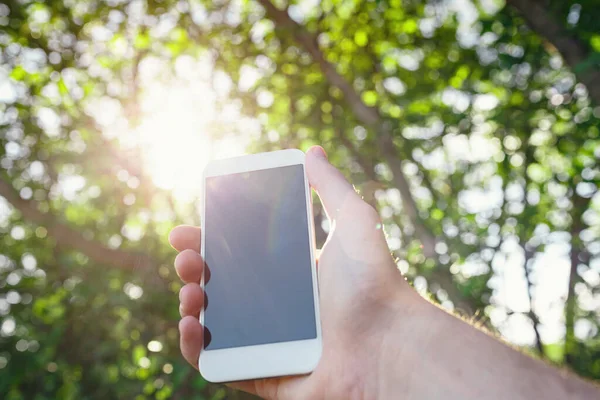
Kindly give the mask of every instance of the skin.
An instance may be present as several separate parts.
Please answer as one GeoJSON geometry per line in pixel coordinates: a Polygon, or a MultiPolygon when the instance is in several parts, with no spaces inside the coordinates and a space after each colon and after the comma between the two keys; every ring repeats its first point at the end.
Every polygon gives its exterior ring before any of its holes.
{"type": "MultiPolygon", "coordinates": [[[[593,385],[554,369],[516,351],[431,304],[416,293],[400,274],[390,254],[377,212],[361,198],[338,170],[329,163],[323,148],[316,146],[307,151],[306,170],[310,184],[320,197],[330,222],[331,229],[318,261],[318,266],[323,344],[323,355],[315,371],[308,375],[237,382],[229,385],[269,399],[378,399],[396,398],[417,399],[477,399],[534,398],[555,399],[600,398],[600,393],[593,385]]],[[[204,303],[204,294],[199,284],[204,264],[199,252],[201,233],[198,227],[180,226],[172,231],[169,238],[171,244],[179,253],[175,260],[176,272],[186,284],[179,293],[181,320],[179,324],[181,353],[195,369],[203,339],[203,329],[198,320],[199,313],[204,303]]]]}

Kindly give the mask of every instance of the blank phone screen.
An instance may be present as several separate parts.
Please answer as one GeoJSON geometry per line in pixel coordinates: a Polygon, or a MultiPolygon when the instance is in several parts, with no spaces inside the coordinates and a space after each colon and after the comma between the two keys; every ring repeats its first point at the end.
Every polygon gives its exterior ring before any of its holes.
{"type": "Polygon", "coordinates": [[[310,339],[316,338],[316,324],[311,265],[309,232],[303,164],[206,178],[204,236],[205,244],[205,261],[211,277],[205,285],[207,301],[203,322],[207,331],[204,347],[211,350],[310,339]]]}

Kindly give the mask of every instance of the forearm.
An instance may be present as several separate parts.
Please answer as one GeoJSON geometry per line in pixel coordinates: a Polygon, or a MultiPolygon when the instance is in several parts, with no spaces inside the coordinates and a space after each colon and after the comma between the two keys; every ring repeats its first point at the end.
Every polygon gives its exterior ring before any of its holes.
{"type": "Polygon", "coordinates": [[[419,310],[419,314],[399,323],[397,330],[401,335],[395,335],[397,340],[389,339],[386,345],[395,349],[387,352],[382,358],[383,372],[389,379],[381,380],[383,393],[403,393],[406,398],[417,399],[531,399],[535,398],[554,399],[581,399],[600,398],[600,392],[594,385],[519,352],[457,318],[430,304],[424,304],[419,310]]]}

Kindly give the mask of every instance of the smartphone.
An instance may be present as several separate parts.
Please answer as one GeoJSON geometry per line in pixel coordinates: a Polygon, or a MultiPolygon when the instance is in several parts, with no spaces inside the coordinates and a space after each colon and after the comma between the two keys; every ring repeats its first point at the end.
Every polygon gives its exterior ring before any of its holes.
{"type": "Polygon", "coordinates": [[[305,154],[299,150],[291,149],[213,161],[205,169],[203,179],[202,234],[201,253],[205,261],[205,273],[201,284],[205,291],[207,301],[199,319],[205,328],[204,342],[199,359],[199,368],[203,377],[210,382],[222,382],[309,373],[315,368],[321,356],[322,344],[316,266],[314,254],[315,246],[311,194],[305,170],[305,154]]]}

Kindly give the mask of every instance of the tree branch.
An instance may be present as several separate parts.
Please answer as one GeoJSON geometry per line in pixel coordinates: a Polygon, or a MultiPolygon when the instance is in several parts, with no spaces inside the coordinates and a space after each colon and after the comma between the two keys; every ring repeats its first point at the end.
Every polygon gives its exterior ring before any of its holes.
{"type": "Polygon", "coordinates": [[[572,365],[575,348],[575,342],[576,340],[574,331],[575,315],[577,304],[577,300],[575,290],[575,286],[578,280],[577,267],[581,261],[581,242],[580,235],[584,228],[584,223],[582,219],[583,214],[588,207],[593,196],[588,198],[584,198],[578,195],[576,189],[577,180],[574,180],[572,187],[573,192],[572,199],[572,219],[570,232],[571,238],[570,263],[570,268],[567,297],[565,305],[565,325],[566,329],[565,342],[565,360],[568,365],[572,365]]]}
{"type": "Polygon", "coordinates": [[[360,151],[354,145],[346,136],[343,131],[339,126],[335,126],[335,133],[336,137],[343,147],[349,152],[351,157],[361,168],[367,179],[362,185],[361,194],[364,200],[372,206],[377,209],[377,200],[374,193],[379,189],[383,189],[387,186],[379,181],[374,170],[374,164],[369,160],[361,155],[360,151]]]}
{"type": "MultiPolygon", "coordinates": [[[[338,73],[333,65],[326,60],[324,55],[319,48],[315,36],[308,32],[291,18],[285,10],[279,10],[270,0],[257,0],[265,9],[268,17],[281,29],[289,29],[297,42],[301,44],[318,64],[322,72],[331,85],[341,90],[345,99],[360,122],[378,132],[377,141],[377,146],[383,158],[388,165],[393,175],[393,183],[398,189],[401,195],[404,212],[408,215],[423,246],[423,252],[426,257],[436,257],[435,248],[436,238],[427,228],[419,216],[417,207],[411,192],[408,180],[402,169],[402,163],[396,151],[391,134],[391,125],[383,119],[375,108],[367,106],[349,82],[338,73]]],[[[471,308],[455,285],[453,276],[448,269],[437,268],[430,275],[431,279],[435,281],[447,291],[457,307],[470,312],[471,308]]],[[[366,175],[374,181],[378,181],[371,166],[371,162],[351,146],[346,146],[364,170],[366,175]]]]}
{"type": "Polygon", "coordinates": [[[534,252],[527,248],[527,243],[520,243],[525,253],[524,268],[525,277],[527,282],[527,291],[529,306],[529,311],[526,313],[532,322],[534,330],[536,342],[535,345],[541,357],[545,358],[545,354],[544,349],[542,345],[541,338],[539,331],[539,327],[540,323],[539,319],[536,313],[533,308],[533,284],[531,280],[530,273],[528,266],[528,263],[533,260],[534,252]]]}
{"type": "MultiPolygon", "coordinates": [[[[441,286],[448,294],[449,298],[453,303],[456,309],[470,316],[473,312],[473,308],[457,286],[454,281],[454,277],[447,268],[438,263],[437,267],[433,269],[427,274],[426,278],[431,281],[435,282],[441,286]]],[[[335,129],[336,137],[347,150],[363,170],[365,174],[373,183],[364,189],[362,194],[367,199],[375,199],[374,191],[379,187],[385,188],[385,185],[379,181],[375,173],[373,164],[361,154],[358,150],[344,134],[342,129],[335,129]]],[[[394,219],[398,226],[402,226],[396,216],[394,219]]]]}
{"type": "Polygon", "coordinates": [[[545,354],[540,335],[539,328],[540,322],[538,316],[533,307],[533,284],[528,265],[531,260],[532,264],[536,252],[527,245],[526,228],[530,226],[531,222],[529,217],[527,199],[527,192],[530,180],[527,170],[529,166],[535,161],[533,146],[527,141],[525,151],[525,162],[523,166],[524,186],[523,184],[524,201],[524,210],[525,220],[519,236],[519,241],[525,255],[523,267],[527,285],[527,293],[529,305],[529,310],[527,314],[532,322],[536,341],[535,345],[541,357],[545,359],[545,354]]]}
{"type": "Polygon", "coordinates": [[[319,65],[324,75],[331,84],[341,90],[346,100],[353,110],[358,119],[367,125],[372,126],[377,125],[381,122],[377,110],[364,104],[359,95],[354,89],[336,70],[334,66],[327,61],[318,46],[316,38],[291,18],[286,11],[278,8],[269,0],[257,0],[265,9],[269,18],[280,28],[287,28],[291,30],[294,37],[314,59],[319,65]]]}
{"type": "Polygon", "coordinates": [[[363,124],[378,131],[377,145],[384,159],[392,172],[394,185],[399,189],[403,203],[404,210],[411,220],[422,244],[424,254],[428,257],[435,257],[434,249],[436,238],[424,225],[419,216],[417,207],[411,192],[409,183],[402,169],[402,163],[397,154],[392,138],[390,125],[383,120],[376,108],[367,106],[362,100],[360,96],[350,83],[336,71],[335,66],[328,62],[318,46],[315,36],[307,31],[290,17],[286,11],[278,8],[269,0],[257,0],[265,9],[268,16],[279,28],[289,29],[297,42],[301,44],[317,63],[329,83],[342,91],[345,101],[349,104],[357,119],[363,124]]]}
{"type": "Polygon", "coordinates": [[[59,221],[55,216],[49,213],[44,213],[39,210],[35,201],[27,200],[22,199],[10,183],[0,179],[0,196],[4,197],[11,205],[21,213],[24,219],[37,225],[43,226],[47,229],[49,236],[53,237],[59,246],[63,246],[69,248],[79,251],[97,263],[109,265],[118,268],[126,270],[141,269],[154,269],[156,262],[145,254],[109,248],[97,242],[86,239],[76,230],[64,223],[59,221]]]}
{"type": "Polygon", "coordinates": [[[565,31],[561,25],[550,13],[547,8],[534,0],[507,0],[507,4],[511,5],[514,9],[518,10],[531,29],[550,42],[558,51],[567,63],[573,70],[579,81],[585,85],[591,97],[595,104],[600,104],[600,69],[592,65],[585,66],[589,59],[591,53],[585,44],[565,31]]]}

